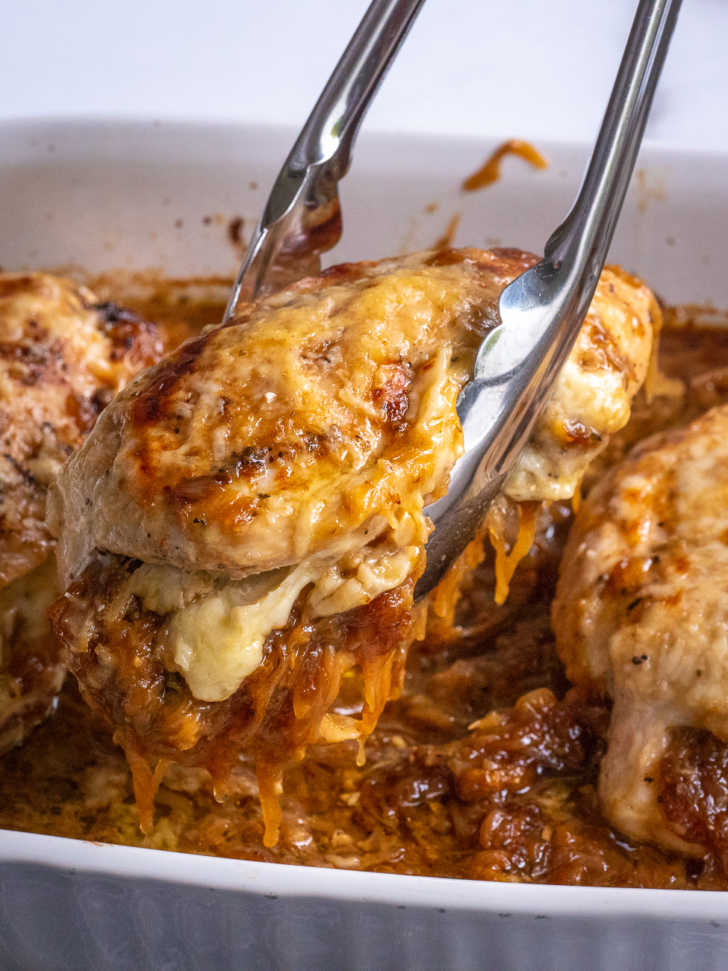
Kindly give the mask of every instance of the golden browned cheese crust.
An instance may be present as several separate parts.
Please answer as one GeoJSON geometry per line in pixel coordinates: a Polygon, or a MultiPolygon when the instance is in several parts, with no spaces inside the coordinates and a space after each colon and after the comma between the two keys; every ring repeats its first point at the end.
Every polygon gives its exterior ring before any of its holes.
{"type": "Polygon", "coordinates": [[[65,668],[46,619],[46,609],[57,592],[53,552],[54,542],[45,525],[46,491],[67,458],[80,445],[100,411],[135,372],[159,358],[162,346],[155,328],[111,303],[100,303],[91,291],[68,280],[42,273],[0,274],[0,539],[0,752],[20,742],[30,728],[44,717],[62,683],[65,668]]]}
{"type": "MultiPolygon", "coordinates": [[[[319,278],[309,278],[268,300],[245,308],[229,327],[210,329],[135,381],[107,410],[94,435],[63,473],[56,516],[62,520],[64,505],[75,512],[63,524],[61,559],[66,577],[77,574],[94,547],[188,569],[218,570],[237,577],[297,562],[379,516],[390,520],[394,508],[415,494],[426,502],[445,488],[448,470],[461,448],[461,433],[454,407],[459,389],[470,375],[474,353],[486,329],[497,321],[497,298],[502,288],[536,259],[517,250],[463,250],[336,267],[319,278]]],[[[584,327],[548,407],[505,491],[516,500],[570,497],[589,461],[628,418],[631,400],[645,378],[660,318],[652,293],[639,281],[607,268],[584,327]]]]}
{"type": "Polygon", "coordinates": [[[663,813],[661,794],[663,765],[676,729],[706,731],[728,743],[728,611],[725,594],[728,577],[726,514],[728,499],[728,405],[720,405],[685,427],[657,435],[641,443],[593,489],[578,514],[563,555],[553,617],[558,649],[571,681],[595,683],[614,700],[606,754],[600,770],[600,798],[606,818],[630,836],[656,842],[670,849],[699,854],[705,849],[663,813]]]}
{"type": "Polygon", "coordinates": [[[469,376],[475,351],[492,318],[498,292],[522,268],[524,257],[471,251],[446,259],[436,255],[338,267],[319,278],[310,278],[257,305],[245,307],[230,326],[210,329],[135,382],[106,412],[94,436],[65,471],[60,486],[65,505],[86,505],[88,511],[82,529],[66,523],[62,540],[69,573],[76,573],[91,546],[183,568],[222,571],[236,577],[297,562],[378,516],[386,519],[416,491],[423,501],[444,487],[448,466],[459,452],[461,433],[453,408],[459,389],[469,376]]]}

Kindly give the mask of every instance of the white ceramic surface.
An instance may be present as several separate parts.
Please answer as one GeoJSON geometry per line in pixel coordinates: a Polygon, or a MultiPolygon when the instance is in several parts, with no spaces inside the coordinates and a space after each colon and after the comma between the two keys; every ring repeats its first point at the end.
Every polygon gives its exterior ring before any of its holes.
{"type": "MultiPolygon", "coordinates": [[[[728,894],[525,886],[354,873],[219,860],[0,831],[0,966],[6,968],[273,967],[352,968],[612,968],[635,969],[722,968],[728,937],[728,894]]],[[[232,272],[238,258],[226,235],[226,220],[239,214],[251,221],[292,136],[290,132],[264,128],[208,125],[51,121],[0,124],[0,265],[7,267],[79,264],[93,270],[155,266],[174,273],[232,272]]],[[[458,185],[495,144],[492,140],[376,135],[362,137],[353,172],[344,185],[345,237],[336,255],[342,258],[373,257],[432,244],[456,210],[463,214],[456,242],[511,244],[538,249],[573,197],[586,154],[584,145],[540,144],[552,164],[546,172],[534,172],[517,158],[506,161],[501,182],[479,194],[462,195],[458,185]]],[[[721,250],[728,211],[727,156],[646,148],[613,248],[613,257],[641,273],[669,300],[728,304],[728,280],[721,250]]]]}

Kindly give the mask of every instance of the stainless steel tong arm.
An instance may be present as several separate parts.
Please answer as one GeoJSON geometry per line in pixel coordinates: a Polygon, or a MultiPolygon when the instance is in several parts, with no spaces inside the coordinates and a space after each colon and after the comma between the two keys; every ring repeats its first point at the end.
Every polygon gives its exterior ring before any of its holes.
{"type": "MultiPolygon", "coordinates": [[[[309,229],[304,222],[306,216],[338,206],[337,183],[346,173],[350,164],[352,147],[363,117],[425,0],[373,0],[331,75],[281,169],[253,235],[230,297],[224,319],[229,320],[243,293],[250,299],[256,296],[282,245],[289,240],[305,236],[309,229]]],[[[325,249],[338,239],[340,228],[333,239],[329,236],[325,249]]]]}
{"type": "Polygon", "coordinates": [[[457,407],[464,434],[464,453],[453,469],[447,495],[426,509],[436,526],[427,546],[427,567],[415,590],[418,598],[432,588],[472,537],[489,504],[502,486],[525,443],[579,332],[601,273],[638,153],[652,100],[682,0],[640,0],[612,92],[580,191],[570,212],[546,243],[543,259],[504,289],[499,300],[500,325],[487,335],[477,355],[473,380],[463,389],[457,407]]]}

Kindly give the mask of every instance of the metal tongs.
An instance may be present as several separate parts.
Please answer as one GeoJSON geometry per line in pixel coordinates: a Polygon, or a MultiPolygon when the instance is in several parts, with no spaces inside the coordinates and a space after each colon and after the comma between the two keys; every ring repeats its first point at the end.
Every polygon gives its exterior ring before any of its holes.
{"type": "MultiPolygon", "coordinates": [[[[499,298],[500,324],[486,335],[477,355],[473,378],[458,396],[457,411],[464,433],[464,452],[452,470],[447,494],[425,509],[436,526],[428,541],[426,568],[414,592],[418,599],[432,589],[471,539],[517,459],[577,337],[597,285],[631,177],[655,91],[682,0],[639,0],[631,31],[580,191],[568,215],[547,241],[542,259],[505,288],[499,298]]],[[[304,239],[317,257],[337,242],[342,232],[336,185],[348,170],[352,145],[366,109],[424,0],[374,0],[334,71],[281,170],[250,243],[224,317],[230,318],[243,293],[248,300],[261,293],[274,262],[283,254],[300,252],[304,239]]]]}
{"type": "Polygon", "coordinates": [[[231,318],[240,299],[252,300],[266,291],[277,260],[292,265],[312,257],[316,260],[339,241],[342,229],[338,184],[348,171],[354,142],[364,116],[425,0],[373,0],[332,73],[285,161],[275,182],[250,241],[227,305],[224,322],[231,318]]]}

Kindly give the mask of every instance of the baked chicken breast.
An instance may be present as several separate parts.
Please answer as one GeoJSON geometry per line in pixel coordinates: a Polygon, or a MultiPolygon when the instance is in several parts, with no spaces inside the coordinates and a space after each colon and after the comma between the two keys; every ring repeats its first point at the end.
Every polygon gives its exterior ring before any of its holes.
{"type": "Polygon", "coordinates": [[[66,279],[39,273],[0,275],[0,547],[0,753],[19,743],[33,726],[45,716],[61,686],[65,672],[60,650],[47,621],[47,608],[59,592],[52,558],[54,542],[45,525],[46,491],[69,455],[80,445],[102,408],[136,371],[158,359],[162,348],[154,327],[112,304],[99,302],[91,291],[66,279]]]}
{"type": "MultiPolygon", "coordinates": [[[[680,852],[702,855],[705,851],[700,827],[686,827],[668,794],[671,746],[686,729],[711,733],[721,742],[728,742],[728,608],[725,593],[728,580],[728,405],[719,405],[681,429],[661,433],[641,443],[593,489],[577,515],[563,557],[552,618],[559,648],[570,681],[591,682],[613,699],[607,750],[600,769],[599,794],[605,815],[616,827],[635,839],[651,841],[680,852]]],[[[700,804],[710,813],[711,796],[705,793],[700,804]]]]}
{"type": "MultiPolygon", "coordinates": [[[[210,768],[219,792],[242,750],[257,764],[269,844],[276,839],[281,768],[313,742],[366,738],[387,700],[399,692],[407,648],[422,627],[412,598],[430,526],[422,509],[446,490],[450,470],[463,445],[455,406],[484,333],[497,323],[497,299],[504,286],[536,260],[522,251],[469,249],[339,266],[242,309],[230,324],[208,329],[133,381],[105,411],[81,450],[67,463],[54,488],[50,511],[66,593],[52,609],[53,621],[87,701],[106,715],[131,761],[143,823],[149,824],[154,790],[168,761],[210,768]],[[334,704],[345,684],[347,704],[334,704]]],[[[584,328],[530,445],[505,489],[515,501],[570,497],[589,461],[629,416],[630,402],[647,375],[660,312],[648,288],[617,270],[605,270],[584,328]]]]}

